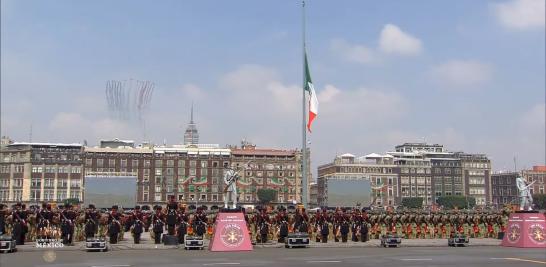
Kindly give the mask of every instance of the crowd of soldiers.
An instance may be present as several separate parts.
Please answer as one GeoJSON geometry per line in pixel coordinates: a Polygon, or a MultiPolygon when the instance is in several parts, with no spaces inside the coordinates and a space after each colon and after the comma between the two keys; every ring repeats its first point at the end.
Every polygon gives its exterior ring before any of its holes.
{"type": "MultiPolygon", "coordinates": [[[[305,233],[317,242],[365,242],[371,239],[378,239],[387,234],[397,235],[404,238],[446,238],[457,233],[464,234],[474,238],[497,238],[498,233],[504,231],[509,212],[505,210],[495,211],[450,211],[426,212],[413,210],[399,211],[374,211],[355,209],[315,210],[308,212],[303,208],[291,209],[279,208],[275,210],[260,208],[245,213],[245,220],[254,242],[263,243],[274,240],[283,243],[290,233],[305,233]]],[[[207,238],[212,237],[217,210],[209,211],[202,207],[190,210],[171,199],[165,207],[157,205],[150,211],[137,206],[129,212],[124,212],[114,205],[108,212],[101,212],[93,204],[83,209],[68,205],[53,209],[49,203],[43,203],[41,208],[27,209],[24,204],[15,204],[10,211],[5,205],[0,204],[0,235],[7,234],[12,236],[18,244],[39,239],[60,239],[66,245],[89,238],[108,237],[110,243],[116,244],[126,232],[131,232],[134,243],[140,243],[142,233],[148,232],[156,244],[161,243],[163,234],[174,236],[183,244],[185,235],[201,236],[207,238]]]]}

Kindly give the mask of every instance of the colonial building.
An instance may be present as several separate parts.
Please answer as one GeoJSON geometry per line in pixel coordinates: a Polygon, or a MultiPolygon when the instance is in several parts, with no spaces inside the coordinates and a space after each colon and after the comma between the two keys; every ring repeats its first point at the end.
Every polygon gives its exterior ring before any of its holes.
{"type": "Polygon", "coordinates": [[[235,168],[248,166],[242,175],[238,183],[239,199],[242,203],[255,203],[258,199],[256,194],[258,189],[263,188],[271,188],[277,191],[276,203],[301,203],[302,199],[302,176],[301,161],[302,159],[300,150],[286,150],[266,148],[259,148],[244,141],[240,147],[231,147],[231,166],[235,168]]]}
{"type": "Polygon", "coordinates": [[[376,205],[395,205],[400,200],[399,181],[393,156],[389,155],[381,155],[372,153],[372,154],[357,158],[351,154],[344,154],[335,158],[333,162],[322,165],[318,167],[317,187],[317,201],[319,206],[327,206],[336,205],[328,199],[329,194],[335,193],[343,195],[345,192],[331,192],[330,184],[340,181],[369,181],[371,187],[368,192],[362,192],[363,195],[371,194],[370,203],[352,203],[353,206],[360,205],[367,206],[371,204],[376,205]]]}
{"type": "Polygon", "coordinates": [[[309,195],[310,193],[309,201],[308,206],[309,204],[309,208],[314,208],[318,207],[318,184],[316,183],[311,183],[310,186],[309,195]]]}
{"type": "Polygon", "coordinates": [[[22,202],[32,204],[37,204],[43,201],[56,202],[62,202],[67,199],[72,199],[83,200],[83,176],[82,145],[78,144],[44,143],[34,143],[14,142],[3,146],[0,152],[0,202],[11,204],[18,202],[22,202]]]}
{"type": "Polygon", "coordinates": [[[502,173],[496,173],[491,175],[492,197],[492,203],[495,207],[500,208],[507,204],[515,204],[519,205],[519,201],[518,190],[516,184],[516,180],[519,175],[517,172],[506,172],[502,173]]]}

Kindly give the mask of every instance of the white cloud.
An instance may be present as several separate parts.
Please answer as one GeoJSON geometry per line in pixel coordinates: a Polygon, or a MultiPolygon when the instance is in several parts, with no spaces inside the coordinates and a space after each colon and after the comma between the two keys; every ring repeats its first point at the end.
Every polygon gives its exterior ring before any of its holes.
{"type": "Polygon", "coordinates": [[[508,29],[523,30],[539,28],[544,28],[545,24],[545,13],[546,5],[544,0],[513,0],[508,2],[496,4],[493,5],[493,9],[496,16],[500,23],[508,29]]]}
{"type": "Polygon", "coordinates": [[[353,44],[343,39],[335,39],[331,41],[330,48],[332,52],[340,56],[345,60],[350,62],[363,63],[369,63],[373,61],[374,57],[372,50],[363,45],[353,44]]]}
{"type": "Polygon", "coordinates": [[[457,88],[471,87],[480,85],[490,80],[492,73],[492,67],[487,64],[472,60],[452,60],[434,67],[427,72],[431,78],[443,86],[450,88],[454,87],[457,88]]]}
{"type": "Polygon", "coordinates": [[[331,101],[334,100],[335,97],[341,93],[341,91],[334,86],[329,84],[327,84],[323,90],[319,93],[318,98],[319,102],[322,103],[326,103],[331,101]]]}
{"type": "Polygon", "coordinates": [[[411,55],[416,55],[422,52],[422,42],[417,38],[409,34],[402,31],[398,26],[392,24],[388,24],[383,27],[380,35],[379,42],[379,49],[383,52],[388,54],[411,55]]]}

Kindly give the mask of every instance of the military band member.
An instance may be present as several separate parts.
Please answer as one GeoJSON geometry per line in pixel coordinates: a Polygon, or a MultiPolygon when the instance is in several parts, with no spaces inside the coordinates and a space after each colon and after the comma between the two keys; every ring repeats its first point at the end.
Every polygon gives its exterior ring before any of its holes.
{"type": "Polygon", "coordinates": [[[202,207],[198,208],[197,207],[197,211],[195,215],[194,214],[193,228],[195,232],[195,235],[202,237],[206,232],[206,230],[208,219],[202,207]]]}
{"type": "Polygon", "coordinates": [[[270,221],[268,214],[266,212],[266,208],[262,209],[260,215],[258,215],[256,223],[258,232],[259,238],[260,243],[266,243],[268,238],[270,221]]]}
{"type": "Polygon", "coordinates": [[[113,205],[108,217],[108,234],[110,239],[110,243],[113,244],[117,244],[118,240],[119,233],[121,232],[121,222],[120,224],[121,215],[118,211],[118,205],[113,205]]]}
{"type": "Polygon", "coordinates": [[[162,239],[161,238],[164,231],[165,220],[164,216],[161,211],[162,211],[162,207],[158,205],[156,206],[155,207],[155,212],[152,216],[151,221],[152,219],[152,225],[153,225],[152,229],[154,233],[154,243],[156,244],[160,244],[162,239]]]}

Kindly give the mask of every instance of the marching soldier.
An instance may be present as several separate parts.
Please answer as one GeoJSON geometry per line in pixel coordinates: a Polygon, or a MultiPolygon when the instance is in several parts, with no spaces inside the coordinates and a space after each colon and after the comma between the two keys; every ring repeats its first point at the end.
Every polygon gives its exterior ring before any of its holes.
{"type": "Polygon", "coordinates": [[[349,220],[350,218],[344,213],[343,212],[340,228],[340,232],[341,238],[343,243],[346,243],[348,239],[348,235],[350,227],[349,220]]]}
{"type": "Polygon", "coordinates": [[[270,220],[269,217],[266,212],[265,208],[263,208],[260,215],[258,215],[257,220],[257,228],[259,233],[259,237],[260,243],[266,243],[269,231],[270,220]]]}
{"type": "Polygon", "coordinates": [[[164,216],[161,211],[162,211],[162,207],[158,205],[156,206],[155,207],[155,212],[152,216],[152,222],[153,226],[152,229],[154,233],[154,243],[156,244],[160,244],[161,242],[161,238],[164,231],[164,227],[165,223],[164,216]]]}
{"type": "Polygon", "coordinates": [[[175,196],[171,196],[167,205],[167,210],[166,221],[168,233],[168,235],[174,235],[176,226],[179,222],[178,221],[178,213],[177,215],[178,209],[178,204],[175,200],[175,196]]]}
{"type": "Polygon", "coordinates": [[[181,206],[183,207],[180,207],[180,211],[178,221],[180,222],[177,229],[178,243],[180,244],[184,244],[185,234],[186,236],[188,228],[189,222],[189,217],[186,213],[185,208],[185,206],[181,206]]]}
{"type": "Polygon", "coordinates": [[[278,242],[281,243],[285,243],[285,240],[288,235],[289,230],[288,223],[289,219],[285,209],[284,211],[284,209],[278,213],[275,219],[275,222],[278,228],[278,242]]]}
{"type": "Polygon", "coordinates": [[[207,225],[208,219],[202,208],[197,208],[197,212],[194,216],[194,221],[193,228],[195,232],[196,235],[201,237],[205,234],[207,225]]]}
{"type": "Polygon", "coordinates": [[[121,231],[121,225],[120,221],[121,215],[118,211],[118,205],[113,205],[108,217],[108,232],[111,244],[117,244],[119,234],[121,231]]]}
{"type": "Polygon", "coordinates": [[[75,214],[72,210],[72,206],[71,204],[67,204],[63,207],[63,211],[60,213],[61,219],[61,236],[63,244],[67,245],[72,244],[73,237],[74,231],[74,224],[75,214]]]}
{"type": "Polygon", "coordinates": [[[321,217],[321,222],[319,223],[320,227],[320,229],[321,239],[322,243],[327,243],[329,232],[329,227],[330,219],[326,209],[323,209],[323,211],[321,217]]]}
{"type": "Polygon", "coordinates": [[[131,228],[131,232],[133,236],[134,242],[134,244],[138,244],[140,243],[141,235],[144,229],[144,222],[143,224],[144,219],[143,215],[141,211],[141,207],[137,205],[131,215],[130,220],[131,228]]]}
{"type": "Polygon", "coordinates": [[[368,221],[369,219],[367,214],[365,210],[363,208],[362,215],[362,222],[361,226],[360,233],[361,242],[367,242],[368,240],[368,221]]]}
{"type": "Polygon", "coordinates": [[[51,210],[51,205],[47,203],[43,202],[45,203],[42,203],[42,207],[37,213],[37,222],[38,238],[43,239],[51,238],[47,232],[53,219],[53,213],[51,210]]]}
{"type": "Polygon", "coordinates": [[[85,214],[85,224],[84,229],[86,238],[93,238],[95,235],[98,229],[98,224],[99,214],[96,210],[94,204],[89,204],[87,210],[85,214]]]}
{"type": "Polygon", "coordinates": [[[27,223],[27,212],[25,211],[24,204],[18,203],[16,203],[14,212],[13,210],[12,212],[13,224],[12,237],[16,240],[16,244],[19,245],[24,245],[25,240],[25,236],[28,230],[27,223]]]}

